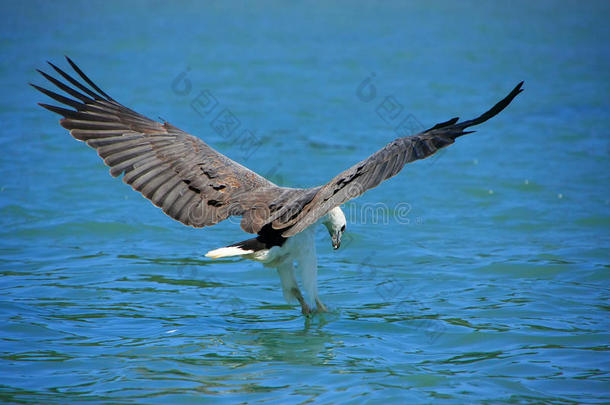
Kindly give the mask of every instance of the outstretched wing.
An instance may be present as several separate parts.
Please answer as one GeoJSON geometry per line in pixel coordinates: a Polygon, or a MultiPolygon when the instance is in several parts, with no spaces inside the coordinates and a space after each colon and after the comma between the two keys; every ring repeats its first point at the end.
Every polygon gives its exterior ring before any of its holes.
{"type": "Polygon", "coordinates": [[[460,123],[457,118],[439,124],[417,135],[397,139],[366,159],[338,175],[324,186],[307,189],[295,189],[279,187],[216,151],[201,140],[169,124],[152,120],[118,103],[91,81],[68,57],[68,62],[82,80],[84,84],[49,62],[50,66],[67,81],[69,85],[39,70],[42,75],[71,98],[32,84],[34,88],[72,109],[45,104],[40,105],[64,117],[60,122],[74,138],[83,141],[96,150],[110,168],[111,175],[115,177],[123,174],[123,181],[130,185],[171,217],[187,225],[198,227],[213,225],[233,215],[242,216],[241,227],[249,233],[281,232],[283,238],[295,235],[314,223],[331,209],[359,195],[398,173],[406,163],[430,156],[438,150],[454,142],[456,138],[470,132],[463,129],[484,122],[504,109],[521,90],[522,82],[504,99],[478,118],[460,123]]]}
{"type": "MultiPolygon", "coordinates": [[[[32,84],[34,88],[72,109],[45,104],[39,105],[63,116],[59,123],[69,130],[73,137],[96,149],[114,177],[124,174],[123,180],[171,217],[187,225],[198,227],[213,225],[233,215],[244,215],[251,206],[270,205],[270,200],[280,195],[285,190],[214,150],[201,140],[167,123],[161,123],[150,119],[120,104],[105,93],[82,72],[73,61],[67,58],[70,65],[82,80],[77,80],[53,64],[49,64],[66,82],[61,81],[39,70],[42,75],[73,99],[32,84]]],[[[249,232],[257,231],[250,226],[249,232]]]]}
{"type": "Polygon", "coordinates": [[[489,110],[477,118],[459,123],[457,118],[438,124],[422,133],[397,139],[387,145],[366,159],[337,175],[329,182],[320,188],[308,204],[303,207],[292,208],[286,207],[282,216],[274,220],[272,224],[273,228],[283,230],[282,236],[287,237],[297,234],[315,222],[333,208],[340,205],[353,198],[378,185],[383,181],[395,175],[408,163],[431,156],[438,150],[451,144],[460,136],[475,131],[464,131],[466,128],[483,123],[500,112],[522,91],[522,81],[502,100],[489,110]]]}

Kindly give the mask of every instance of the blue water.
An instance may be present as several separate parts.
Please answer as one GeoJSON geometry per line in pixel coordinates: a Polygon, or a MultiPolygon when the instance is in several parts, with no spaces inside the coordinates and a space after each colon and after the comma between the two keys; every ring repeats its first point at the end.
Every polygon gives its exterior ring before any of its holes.
{"type": "Polygon", "coordinates": [[[0,144],[0,403],[112,403],[258,402],[297,403],[427,402],[600,403],[610,401],[610,164],[610,95],[609,2],[594,2],[398,2],[265,2],[259,3],[63,2],[2,2],[0,32],[0,144]],[[229,260],[211,261],[203,257],[205,251],[247,238],[233,220],[200,231],[177,224],[108,173],[93,151],[70,138],[55,116],[35,105],[49,100],[26,85],[45,82],[35,71],[48,59],[65,66],[64,53],[72,57],[107,92],[126,105],[154,118],[161,116],[278,183],[290,186],[319,185],[396,137],[394,128],[403,118],[411,131],[460,115],[467,120],[488,108],[523,79],[525,90],[504,113],[432,158],[408,166],[400,175],[345,206],[349,223],[342,248],[334,253],[322,228],[317,236],[320,295],[332,311],[307,319],[283,300],[276,274],[254,262],[229,260]],[[203,93],[236,117],[249,142],[215,132],[210,116],[192,107],[203,93]],[[377,90],[371,101],[356,90],[367,77],[377,90]],[[395,103],[397,118],[389,120],[380,106],[395,103]]]}

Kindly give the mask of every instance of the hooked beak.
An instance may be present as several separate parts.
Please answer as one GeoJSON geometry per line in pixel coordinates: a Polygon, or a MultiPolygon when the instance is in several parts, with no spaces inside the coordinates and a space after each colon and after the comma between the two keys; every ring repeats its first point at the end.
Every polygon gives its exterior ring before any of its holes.
{"type": "Polygon", "coordinates": [[[339,248],[341,244],[341,233],[339,232],[337,233],[335,233],[331,238],[333,249],[335,250],[339,249],[339,248]]]}

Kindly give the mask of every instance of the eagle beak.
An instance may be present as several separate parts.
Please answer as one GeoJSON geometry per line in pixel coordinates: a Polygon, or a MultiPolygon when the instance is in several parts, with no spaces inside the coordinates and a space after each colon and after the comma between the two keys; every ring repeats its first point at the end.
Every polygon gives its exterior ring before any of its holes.
{"type": "Polygon", "coordinates": [[[336,233],[331,237],[333,249],[335,250],[339,249],[339,248],[341,244],[341,233],[336,233]]]}

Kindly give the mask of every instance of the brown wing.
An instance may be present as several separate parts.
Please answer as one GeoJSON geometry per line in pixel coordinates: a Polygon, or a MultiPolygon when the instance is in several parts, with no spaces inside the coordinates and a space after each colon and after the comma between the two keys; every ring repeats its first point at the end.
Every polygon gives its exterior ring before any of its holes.
{"type": "MultiPolygon", "coordinates": [[[[32,84],[35,88],[71,109],[44,104],[40,105],[65,117],[59,121],[62,126],[68,129],[73,137],[96,149],[114,177],[124,174],[123,180],[171,217],[187,225],[198,227],[213,225],[233,215],[244,215],[250,208],[271,205],[273,199],[284,194],[285,190],[216,151],[201,140],[167,123],[161,123],[150,119],[116,102],[92,82],[71,60],[67,58],[72,68],[89,87],[49,62],[50,66],[66,80],[71,86],[39,70],[43,76],[73,99],[32,84]]],[[[248,220],[241,223],[248,232],[256,232],[261,226],[252,226],[248,220]]],[[[259,223],[265,219],[258,218],[259,223]]]]}
{"type": "Polygon", "coordinates": [[[274,229],[284,229],[282,236],[287,237],[297,234],[315,222],[333,208],[340,205],[353,198],[378,185],[383,181],[395,175],[408,163],[431,156],[438,150],[451,144],[459,137],[472,131],[464,131],[464,129],[484,122],[500,112],[522,91],[522,81],[502,100],[489,110],[477,118],[459,123],[457,118],[438,124],[422,133],[397,139],[387,145],[369,157],[334,177],[330,182],[320,188],[310,202],[303,207],[291,209],[287,207],[283,216],[274,220],[272,224],[274,229]]]}

